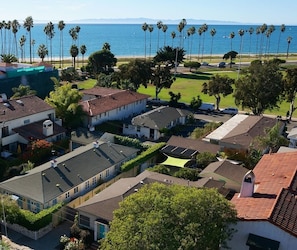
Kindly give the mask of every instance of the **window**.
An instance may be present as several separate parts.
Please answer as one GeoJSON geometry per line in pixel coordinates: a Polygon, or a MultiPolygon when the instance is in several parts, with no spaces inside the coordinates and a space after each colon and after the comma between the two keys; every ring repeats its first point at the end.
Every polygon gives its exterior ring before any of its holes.
{"type": "Polygon", "coordinates": [[[8,126],[6,126],[2,128],[2,137],[10,136],[9,135],[9,131],[8,126]]]}
{"type": "Polygon", "coordinates": [[[89,228],[90,226],[90,218],[86,216],[82,215],[79,216],[79,221],[80,225],[84,226],[89,228]]]}
{"type": "Polygon", "coordinates": [[[95,186],[97,182],[97,181],[96,177],[93,177],[92,182],[92,186],[95,186]]]}
{"type": "Polygon", "coordinates": [[[85,183],[85,189],[89,189],[90,185],[89,186],[89,181],[88,181],[86,182],[85,183]]]}
{"type": "Polygon", "coordinates": [[[137,132],[140,132],[141,128],[140,126],[137,126],[137,132]]]}
{"type": "Polygon", "coordinates": [[[78,191],[78,187],[75,187],[74,189],[74,193],[75,195],[78,191]]]}
{"type": "Polygon", "coordinates": [[[106,172],[106,177],[110,176],[109,175],[109,169],[107,169],[106,172]]]}
{"type": "Polygon", "coordinates": [[[25,121],[24,119],[24,124],[29,124],[30,123],[30,119],[26,119],[25,121]]]}
{"type": "Polygon", "coordinates": [[[65,197],[67,200],[70,196],[70,193],[68,191],[65,195],[65,197]]]}

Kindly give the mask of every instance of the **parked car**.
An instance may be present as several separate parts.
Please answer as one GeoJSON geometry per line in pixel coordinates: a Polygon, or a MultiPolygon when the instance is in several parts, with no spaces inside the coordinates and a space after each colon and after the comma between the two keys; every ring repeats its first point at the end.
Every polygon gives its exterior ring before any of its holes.
{"type": "Polygon", "coordinates": [[[215,105],[212,103],[202,103],[200,107],[197,109],[204,111],[210,112],[215,110],[215,105]]]}
{"type": "Polygon", "coordinates": [[[226,63],[224,62],[220,62],[218,65],[219,68],[225,68],[226,67],[226,63]]]}
{"type": "Polygon", "coordinates": [[[208,66],[209,64],[209,63],[204,61],[204,62],[201,63],[201,66],[208,66]]]}
{"type": "Polygon", "coordinates": [[[234,115],[238,113],[238,109],[233,107],[230,107],[220,110],[221,113],[234,115]]]}

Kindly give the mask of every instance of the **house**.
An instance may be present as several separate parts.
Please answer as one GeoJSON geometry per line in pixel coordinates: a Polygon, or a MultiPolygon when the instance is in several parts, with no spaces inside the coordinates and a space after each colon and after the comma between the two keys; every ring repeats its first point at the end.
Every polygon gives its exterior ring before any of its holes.
{"type": "Polygon", "coordinates": [[[237,114],[223,124],[204,138],[211,143],[218,144],[223,149],[230,149],[247,150],[253,141],[257,136],[264,136],[266,128],[271,128],[276,125],[279,120],[275,118],[271,118],[266,116],[256,116],[240,114],[237,114]]]}
{"type": "Polygon", "coordinates": [[[97,141],[87,145],[79,147],[73,151],[37,167],[27,172],[26,174],[14,177],[0,183],[0,192],[17,196],[18,198],[18,203],[20,207],[34,212],[38,212],[46,208],[48,208],[60,202],[67,202],[91,190],[96,187],[99,181],[103,180],[107,180],[115,176],[123,163],[135,157],[139,150],[125,146],[104,142],[97,141]]]}
{"type": "Polygon", "coordinates": [[[249,170],[240,165],[234,164],[227,160],[222,160],[224,161],[219,161],[211,163],[204,169],[200,172],[199,176],[202,177],[213,178],[211,179],[223,181],[225,182],[225,187],[233,191],[238,192],[240,191],[242,180],[245,175],[249,170]]]}
{"type": "Polygon", "coordinates": [[[90,129],[93,129],[95,126],[110,120],[122,120],[135,115],[139,114],[145,110],[147,101],[149,97],[148,95],[142,94],[128,90],[123,90],[107,88],[99,87],[95,87],[91,89],[82,90],[83,96],[81,103],[83,109],[87,114],[84,125],[90,129]]]}
{"type": "Polygon", "coordinates": [[[165,154],[174,157],[185,158],[192,159],[190,158],[195,158],[197,154],[205,152],[209,152],[215,154],[215,155],[219,152],[220,148],[220,146],[203,140],[195,139],[187,138],[189,137],[175,136],[174,135],[170,137],[170,138],[166,143],[166,144],[161,150],[161,152],[165,154]]]}
{"type": "Polygon", "coordinates": [[[240,192],[234,195],[231,201],[237,211],[238,221],[236,227],[237,232],[229,243],[230,249],[270,249],[281,250],[296,249],[297,243],[297,204],[296,200],[297,188],[297,174],[296,172],[297,152],[291,152],[270,154],[265,154],[256,166],[253,171],[249,171],[243,178],[240,192]]]}
{"type": "Polygon", "coordinates": [[[61,139],[65,136],[65,130],[61,126],[61,121],[56,119],[55,114],[55,109],[38,97],[33,95],[21,97],[18,99],[12,100],[8,100],[5,94],[1,94],[0,105],[0,145],[2,157],[6,157],[11,152],[16,152],[18,144],[26,144],[30,141],[38,139],[44,139],[48,141],[55,141],[61,139]]]}
{"type": "Polygon", "coordinates": [[[113,218],[113,211],[119,207],[119,202],[123,200],[126,197],[138,191],[143,185],[155,182],[164,183],[169,185],[174,184],[197,187],[216,188],[223,193],[226,193],[226,190],[223,186],[223,182],[212,180],[208,178],[204,178],[194,182],[146,170],[137,176],[129,178],[122,178],[88,200],[76,208],[79,214],[79,222],[80,226],[90,229],[94,231],[94,239],[97,240],[105,237],[106,232],[109,230],[109,224],[113,218]]]}
{"type": "Polygon", "coordinates": [[[166,106],[161,106],[157,108],[149,111],[140,115],[136,116],[131,120],[131,124],[124,124],[123,129],[123,134],[146,138],[152,140],[158,140],[161,136],[164,129],[171,129],[178,125],[184,125],[186,122],[188,117],[192,114],[190,111],[182,109],[166,106]]]}

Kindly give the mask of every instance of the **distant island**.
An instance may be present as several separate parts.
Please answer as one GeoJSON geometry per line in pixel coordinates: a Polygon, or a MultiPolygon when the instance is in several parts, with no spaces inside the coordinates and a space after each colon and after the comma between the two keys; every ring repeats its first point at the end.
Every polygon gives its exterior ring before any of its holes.
{"type": "MultiPolygon", "coordinates": [[[[112,19],[81,19],[74,20],[68,21],[64,21],[68,23],[90,24],[142,24],[145,22],[149,24],[154,24],[161,20],[164,24],[177,24],[181,21],[180,19],[176,20],[170,19],[154,19],[139,17],[141,18],[124,18],[116,19],[118,18],[112,19]]],[[[210,20],[196,19],[186,19],[187,23],[190,24],[196,25],[205,23],[209,24],[213,24],[220,25],[218,24],[226,25],[231,24],[229,25],[241,24],[243,24],[242,23],[231,21],[210,20]]],[[[34,20],[35,23],[47,23],[47,21],[39,20],[34,20]]],[[[57,22],[60,20],[54,20],[51,22],[57,22]]]]}

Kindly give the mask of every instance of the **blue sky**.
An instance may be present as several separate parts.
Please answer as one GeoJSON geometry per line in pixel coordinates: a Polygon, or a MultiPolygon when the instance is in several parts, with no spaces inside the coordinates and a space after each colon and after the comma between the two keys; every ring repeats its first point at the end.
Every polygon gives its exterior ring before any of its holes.
{"type": "Polygon", "coordinates": [[[32,0],[9,0],[7,1],[1,1],[1,20],[11,20],[15,19],[22,21],[28,16],[32,16],[34,21],[40,20],[45,22],[62,20],[66,22],[68,21],[86,19],[98,19],[135,18],[147,18],[161,20],[174,19],[172,20],[190,19],[207,20],[230,21],[249,24],[264,24],[262,23],[277,25],[281,24],[292,25],[297,25],[296,11],[297,9],[297,1],[293,0],[216,0],[185,0],[181,1],[175,0],[151,0],[147,1],[139,0],[55,0],[48,1],[32,0]]]}

